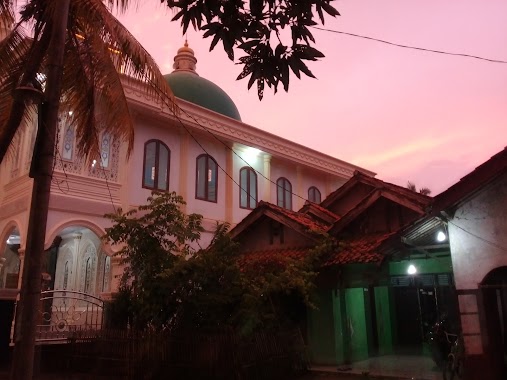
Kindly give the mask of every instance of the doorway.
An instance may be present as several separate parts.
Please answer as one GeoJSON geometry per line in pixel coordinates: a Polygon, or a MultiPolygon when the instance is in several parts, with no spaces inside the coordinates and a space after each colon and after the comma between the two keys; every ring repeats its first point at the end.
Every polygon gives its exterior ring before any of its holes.
{"type": "Polygon", "coordinates": [[[480,286],[483,301],[484,311],[484,318],[486,325],[487,343],[485,347],[486,354],[490,361],[489,366],[492,369],[494,378],[503,379],[507,378],[507,267],[501,267],[493,270],[486,276],[480,286]]]}

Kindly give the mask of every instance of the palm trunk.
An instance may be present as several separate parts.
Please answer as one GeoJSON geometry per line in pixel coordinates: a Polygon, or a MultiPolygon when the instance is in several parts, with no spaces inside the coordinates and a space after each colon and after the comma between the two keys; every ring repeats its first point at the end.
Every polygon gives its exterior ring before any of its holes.
{"type": "Polygon", "coordinates": [[[11,380],[32,380],[35,348],[36,327],[40,317],[38,312],[39,308],[41,287],[41,260],[44,249],[54,155],[54,145],[58,121],[58,112],[60,100],[61,83],[66,32],[70,0],[58,0],[59,7],[52,22],[52,35],[48,50],[48,62],[47,82],[45,94],[46,100],[41,109],[39,129],[37,141],[39,145],[34,151],[38,154],[32,158],[35,164],[31,173],[34,179],[29,222],[20,300],[16,320],[15,346],[11,374],[11,380]]]}

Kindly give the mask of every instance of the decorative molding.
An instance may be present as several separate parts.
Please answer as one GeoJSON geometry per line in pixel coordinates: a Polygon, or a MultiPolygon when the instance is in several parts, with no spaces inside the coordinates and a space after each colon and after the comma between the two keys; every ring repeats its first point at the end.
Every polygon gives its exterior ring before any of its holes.
{"type": "MultiPolygon", "coordinates": [[[[293,142],[246,124],[216,113],[181,99],[177,99],[178,106],[185,112],[180,112],[179,119],[196,130],[202,130],[201,125],[223,138],[242,143],[259,149],[275,156],[298,161],[303,164],[343,178],[350,178],[356,170],[372,176],[376,174],[375,173],[293,142]]],[[[124,83],[124,87],[127,98],[131,105],[142,109],[146,112],[156,113],[165,119],[178,120],[175,116],[169,113],[168,108],[157,103],[154,97],[149,95],[148,87],[143,83],[130,80],[124,83]]]]}

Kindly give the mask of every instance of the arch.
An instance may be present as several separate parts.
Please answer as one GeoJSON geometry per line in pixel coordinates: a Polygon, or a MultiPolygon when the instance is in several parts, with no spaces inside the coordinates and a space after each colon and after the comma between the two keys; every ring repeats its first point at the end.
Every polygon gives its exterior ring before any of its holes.
{"type": "Polygon", "coordinates": [[[316,187],[315,186],[311,186],[308,190],[308,200],[314,203],[320,204],[321,202],[321,194],[320,190],[316,187]]]}
{"type": "Polygon", "coordinates": [[[19,287],[19,279],[21,267],[21,261],[19,252],[20,246],[19,229],[14,223],[8,223],[8,227],[4,229],[3,235],[1,236],[2,242],[2,249],[0,253],[0,288],[4,288],[15,289],[19,287]]]}
{"type": "Polygon", "coordinates": [[[257,175],[254,169],[248,166],[246,166],[240,169],[240,184],[239,189],[240,193],[239,200],[240,204],[240,208],[249,209],[254,209],[257,205],[257,196],[258,192],[257,175]]]}
{"type": "Polygon", "coordinates": [[[6,238],[10,232],[16,229],[19,232],[20,236],[20,247],[24,247],[24,243],[25,243],[22,237],[21,231],[20,224],[17,220],[10,220],[4,227],[0,235],[0,257],[2,257],[6,246],[6,238]]]}
{"type": "MultiPolygon", "coordinates": [[[[75,219],[73,220],[66,221],[52,227],[46,237],[45,249],[48,249],[51,245],[56,237],[61,233],[61,231],[68,227],[75,226],[83,227],[89,229],[94,233],[100,238],[105,235],[105,230],[104,228],[89,220],[83,219],[75,219]]],[[[108,255],[114,255],[120,249],[114,250],[110,243],[102,242],[101,249],[108,255]]]]}
{"type": "Polygon", "coordinates": [[[207,154],[200,154],[196,160],[196,165],[195,198],[201,200],[217,203],[218,201],[218,165],[215,159],[211,156],[207,154]]]}
{"type": "Polygon", "coordinates": [[[277,206],[290,210],[292,210],[292,187],[291,183],[288,179],[284,177],[280,177],[277,181],[277,206]]]}
{"type": "Polygon", "coordinates": [[[169,182],[170,166],[171,152],[168,146],[160,140],[156,139],[152,139],[145,142],[144,146],[143,159],[142,188],[165,191],[169,190],[169,182]]]}
{"type": "Polygon", "coordinates": [[[489,271],[486,275],[480,285],[485,285],[483,286],[492,285],[494,286],[497,285],[499,286],[503,284],[507,284],[507,266],[503,266],[492,269],[490,272],[489,271]]]}

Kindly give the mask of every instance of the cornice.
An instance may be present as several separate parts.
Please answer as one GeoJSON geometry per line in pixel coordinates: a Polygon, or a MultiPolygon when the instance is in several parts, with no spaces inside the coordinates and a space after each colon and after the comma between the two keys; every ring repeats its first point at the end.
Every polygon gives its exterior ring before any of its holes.
{"type": "MultiPolygon", "coordinates": [[[[194,130],[201,130],[205,128],[219,137],[228,140],[240,143],[257,148],[276,157],[298,162],[304,165],[347,179],[351,177],[356,170],[373,177],[375,173],[341,160],[335,158],[265,131],[214,112],[184,100],[177,98],[177,103],[181,110],[179,120],[194,130]]],[[[129,82],[124,84],[125,92],[130,105],[143,112],[154,113],[161,118],[178,122],[178,118],[172,114],[167,106],[156,101],[148,92],[146,84],[129,82]]]]}
{"type": "Polygon", "coordinates": [[[107,181],[103,179],[87,176],[79,175],[71,173],[65,173],[55,170],[53,174],[53,181],[51,187],[51,195],[61,195],[73,198],[86,199],[105,202],[108,203],[120,204],[120,193],[121,185],[115,182],[107,181]]]}

